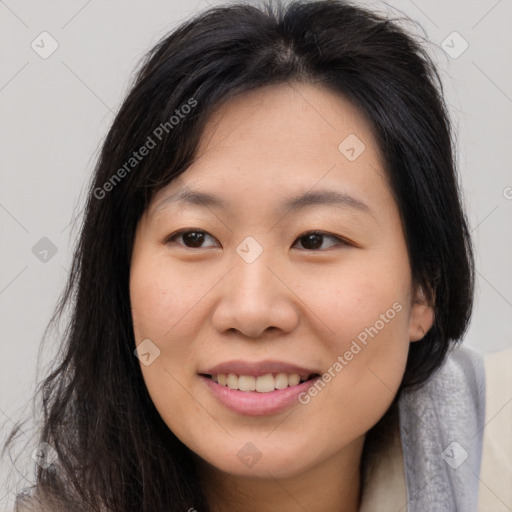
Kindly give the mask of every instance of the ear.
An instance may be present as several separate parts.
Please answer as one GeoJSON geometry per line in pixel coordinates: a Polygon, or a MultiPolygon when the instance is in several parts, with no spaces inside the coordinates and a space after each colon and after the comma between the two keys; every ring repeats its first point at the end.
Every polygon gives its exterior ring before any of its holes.
{"type": "Polygon", "coordinates": [[[409,338],[411,342],[418,341],[422,339],[432,326],[434,321],[435,316],[433,306],[428,304],[423,288],[418,285],[415,295],[414,301],[412,306],[409,324],[409,338]]]}

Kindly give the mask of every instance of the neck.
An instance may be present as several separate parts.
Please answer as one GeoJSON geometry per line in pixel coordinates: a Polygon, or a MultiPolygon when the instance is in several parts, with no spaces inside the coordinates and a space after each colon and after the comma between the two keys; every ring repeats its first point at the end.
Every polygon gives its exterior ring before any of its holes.
{"type": "Polygon", "coordinates": [[[284,478],[276,478],[267,470],[266,475],[259,478],[227,474],[210,465],[203,460],[198,464],[198,471],[211,512],[276,512],[302,512],[306,510],[315,510],[315,512],[358,512],[360,507],[360,494],[361,486],[360,469],[361,457],[364,440],[364,436],[345,448],[343,452],[334,455],[320,464],[296,475],[284,478]]]}

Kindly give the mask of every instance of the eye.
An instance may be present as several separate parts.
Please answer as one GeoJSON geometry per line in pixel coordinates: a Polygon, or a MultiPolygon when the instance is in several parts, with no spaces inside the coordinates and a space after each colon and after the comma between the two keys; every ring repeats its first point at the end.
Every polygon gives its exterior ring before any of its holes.
{"type": "MultiPolygon", "coordinates": [[[[177,239],[181,239],[183,243],[178,244],[190,248],[203,248],[203,244],[206,238],[209,237],[213,240],[215,240],[213,236],[202,230],[198,229],[184,229],[186,230],[181,230],[171,235],[164,240],[166,244],[173,242],[177,239]]],[[[329,239],[339,242],[333,245],[342,245],[346,246],[350,245],[349,242],[337,236],[320,231],[313,231],[302,234],[296,241],[302,241],[303,249],[316,251],[322,248],[324,239],[329,239]]]]}
{"type": "Polygon", "coordinates": [[[173,241],[178,238],[182,239],[184,243],[178,245],[183,245],[188,248],[200,248],[206,237],[210,237],[213,239],[215,238],[210,235],[205,231],[198,229],[190,229],[186,230],[182,230],[178,232],[173,234],[166,238],[165,243],[169,243],[173,241]]]}
{"type": "Polygon", "coordinates": [[[339,245],[349,246],[349,242],[337,236],[333,235],[320,231],[311,231],[300,236],[297,240],[302,242],[305,250],[318,250],[322,245],[323,239],[329,239],[337,241],[339,245]]]}

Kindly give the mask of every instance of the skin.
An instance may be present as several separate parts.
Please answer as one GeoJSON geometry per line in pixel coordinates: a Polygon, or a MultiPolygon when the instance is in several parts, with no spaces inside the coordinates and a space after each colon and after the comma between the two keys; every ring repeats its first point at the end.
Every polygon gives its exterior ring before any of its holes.
{"type": "Polygon", "coordinates": [[[136,345],[149,338],[160,350],[160,355],[141,371],[153,402],[168,427],[197,455],[197,463],[212,511],[358,511],[359,471],[365,434],[386,413],[403,378],[410,341],[419,341],[433,324],[433,310],[422,302],[421,290],[414,290],[400,215],[387,181],[383,162],[369,124],[356,108],[337,93],[317,85],[283,84],[265,87],[237,96],[217,108],[209,119],[194,163],[177,179],[158,192],[137,227],[131,268],[130,289],[136,345]],[[403,307],[306,406],[298,403],[278,414],[255,417],[234,413],[219,403],[197,373],[201,370],[230,359],[264,360],[275,359],[327,371],[365,328],[372,326],[397,302],[403,307]],[[277,211],[284,199],[311,190],[340,190],[366,203],[371,213],[344,205],[319,204],[296,212],[277,211]],[[226,209],[166,202],[164,198],[186,186],[219,195],[231,205],[226,209]],[[235,250],[248,235],[254,238],[264,251],[253,263],[247,263],[235,250]],[[337,147],[351,133],[364,142],[365,150],[352,162],[337,147]],[[251,468],[244,465],[236,455],[248,441],[255,445],[263,457],[251,468]],[[167,238],[183,228],[206,231],[202,244],[190,245],[190,237],[167,238]],[[314,230],[327,232],[313,244],[303,235],[314,230]]]}

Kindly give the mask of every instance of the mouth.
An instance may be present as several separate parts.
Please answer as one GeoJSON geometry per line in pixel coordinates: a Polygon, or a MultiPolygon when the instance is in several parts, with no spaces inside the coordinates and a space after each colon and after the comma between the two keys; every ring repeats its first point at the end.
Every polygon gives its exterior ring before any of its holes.
{"type": "Polygon", "coordinates": [[[262,375],[239,375],[235,374],[203,373],[199,374],[199,378],[203,381],[209,391],[221,405],[238,414],[252,416],[265,416],[278,414],[299,403],[301,395],[307,392],[310,387],[315,385],[320,377],[319,373],[305,374],[287,374],[283,372],[275,373],[266,373],[262,375]]]}
{"type": "Polygon", "coordinates": [[[304,383],[315,379],[320,376],[318,373],[307,373],[303,374],[295,373],[276,372],[272,373],[270,372],[262,375],[248,375],[229,373],[200,374],[201,376],[209,379],[221,386],[231,389],[245,392],[268,393],[275,391],[298,386],[304,383]]]}
{"type": "Polygon", "coordinates": [[[310,368],[289,362],[276,360],[251,361],[247,360],[231,360],[209,367],[199,369],[198,376],[204,383],[209,391],[220,404],[238,414],[254,416],[259,416],[279,414],[288,408],[299,403],[299,397],[304,393],[320,379],[320,374],[318,368],[310,368]]]}

